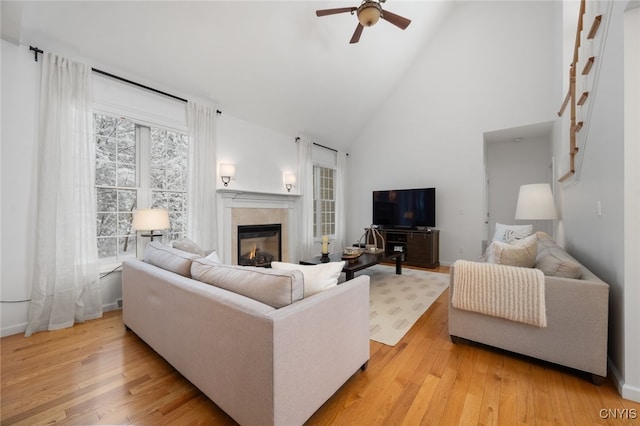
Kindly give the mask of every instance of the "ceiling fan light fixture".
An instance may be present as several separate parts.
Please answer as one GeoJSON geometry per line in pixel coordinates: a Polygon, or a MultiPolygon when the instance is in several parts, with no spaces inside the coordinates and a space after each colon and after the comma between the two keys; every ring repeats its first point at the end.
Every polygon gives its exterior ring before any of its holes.
{"type": "Polygon", "coordinates": [[[357,9],[357,16],[359,21],[362,26],[369,27],[375,25],[379,20],[382,13],[382,9],[378,2],[370,1],[366,1],[357,9]]]}

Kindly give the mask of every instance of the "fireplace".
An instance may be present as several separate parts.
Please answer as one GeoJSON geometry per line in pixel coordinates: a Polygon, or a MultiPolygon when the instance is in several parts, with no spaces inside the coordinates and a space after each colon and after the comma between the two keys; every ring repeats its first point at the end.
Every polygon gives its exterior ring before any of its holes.
{"type": "Polygon", "coordinates": [[[239,225],[237,238],[238,244],[238,264],[244,266],[251,266],[270,267],[272,261],[281,261],[281,224],[266,224],[264,225],[239,225]]]}

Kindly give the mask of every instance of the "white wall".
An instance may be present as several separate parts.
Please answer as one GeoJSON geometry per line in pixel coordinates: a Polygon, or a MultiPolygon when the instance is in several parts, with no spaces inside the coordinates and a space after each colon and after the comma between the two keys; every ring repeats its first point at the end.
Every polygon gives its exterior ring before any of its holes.
{"type": "Polygon", "coordinates": [[[487,166],[487,175],[489,182],[488,199],[490,217],[489,238],[493,236],[495,229],[495,223],[512,224],[533,224],[535,231],[543,231],[552,234],[551,221],[523,221],[514,219],[520,185],[538,183],[550,183],[552,178],[551,173],[551,138],[536,137],[538,138],[528,138],[520,142],[507,141],[495,142],[488,142],[486,146],[487,166]]]}
{"type": "MultiPolygon", "coordinates": [[[[236,175],[229,184],[229,189],[279,194],[287,192],[284,183],[284,173],[297,174],[297,146],[295,142],[296,135],[285,135],[280,132],[262,127],[237,118],[223,114],[218,121],[218,140],[217,159],[218,163],[231,163],[236,165],[236,175]]],[[[216,181],[217,190],[225,188],[220,179],[216,181]]]]}
{"type": "MultiPolygon", "coordinates": [[[[0,296],[2,301],[25,300],[30,298],[35,242],[35,216],[37,173],[36,169],[39,89],[41,62],[35,63],[28,47],[17,45],[1,40],[2,74],[2,104],[1,119],[2,123],[1,166],[1,234],[2,246],[0,296]]],[[[224,114],[218,122],[218,161],[236,163],[236,178],[229,184],[235,189],[257,192],[276,193],[286,193],[283,180],[284,173],[295,173],[297,168],[297,148],[294,135],[285,135],[224,114]]],[[[1,325],[0,334],[4,336],[25,331],[29,302],[1,304],[1,325]]],[[[120,272],[115,272],[101,281],[104,310],[114,309],[122,296],[120,272]]],[[[223,187],[218,178],[212,185],[212,192],[223,187]]],[[[100,109],[108,109],[114,102],[101,101],[100,109]]],[[[149,92],[150,97],[158,96],[149,92]]]]}
{"type": "MultiPolygon", "coordinates": [[[[589,99],[593,108],[588,130],[588,143],[584,149],[579,178],[564,185],[558,185],[560,203],[561,227],[567,250],[610,285],[609,346],[610,369],[623,396],[640,401],[640,373],[638,366],[640,351],[637,341],[640,334],[640,320],[637,313],[637,296],[640,283],[625,277],[625,245],[638,246],[638,234],[628,234],[625,228],[625,218],[637,224],[638,200],[637,194],[626,199],[632,204],[625,206],[625,175],[624,94],[629,89],[624,86],[623,14],[627,1],[614,2],[603,52],[597,90],[589,99]],[[601,205],[601,215],[597,212],[601,205]],[[627,216],[635,213],[635,217],[627,216]]],[[[554,140],[554,153],[558,156],[568,142],[564,140],[554,140]]],[[[628,181],[629,185],[637,189],[639,183],[628,181]]],[[[626,260],[637,264],[637,258],[631,259],[626,260]]],[[[637,122],[637,109],[632,121],[637,122]]],[[[637,146],[637,139],[628,145],[637,146]]],[[[637,65],[637,50],[632,51],[636,57],[637,65]]],[[[632,78],[637,81],[637,74],[632,78]]]]}
{"type": "MultiPolygon", "coordinates": [[[[1,78],[2,108],[1,125],[1,226],[0,237],[2,245],[0,295],[2,301],[28,300],[30,296],[34,265],[33,260],[35,252],[35,230],[33,226],[35,222],[36,198],[36,143],[38,123],[38,107],[40,72],[40,67],[33,63],[33,55],[29,54],[28,47],[19,47],[2,39],[0,55],[2,59],[1,78]]],[[[24,330],[26,324],[29,302],[0,304],[1,314],[2,335],[11,334],[24,330]]]]}
{"type": "Polygon", "coordinates": [[[436,228],[440,229],[440,262],[447,265],[459,258],[474,259],[480,255],[483,232],[483,132],[554,120],[560,84],[556,77],[559,66],[557,49],[561,24],[558,17],[555,2],[456,2],[451,15],[389,99],[381,107],[351,148],[349,164],[348,240],[357,239],[363,227],[371,222],[371,190],[435,186],[437,190],[436,228]]]}
{"type": "Polygon", "coordinates": [[[638,142],[640,138],[640,82],[638,78],[640,74],[640,2],[636,2],[635,8],[625,13],[624,24],[625,61],[624,68],[625,96],[625,144],[624,152],[625,186],[625,241],[624,250],[625,254],[624,315],[624,347],[625,373],[621,394],[627,398],[640,402],[640,338],[640,310],[637,305],[640,300],[640,252],[640,192],[640,149],[638,142]]]}

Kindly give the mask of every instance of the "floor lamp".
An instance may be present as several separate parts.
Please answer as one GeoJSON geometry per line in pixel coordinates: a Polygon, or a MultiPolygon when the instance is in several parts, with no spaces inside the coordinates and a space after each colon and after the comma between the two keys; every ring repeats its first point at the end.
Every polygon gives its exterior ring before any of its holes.
{"type": "Polygon", "coordinates": [[[136,209],[133,213],[132,229],[139,231],[149,231],[149,234],[140,234],[144,237],[149,237],[152,242],[154,238],[164,235],[161,233],[155,233],[156,230],[161,230],[168,229],[170,226],[168,212],[166,209],[153,209],[150,208],[146,209],[136,209]]]}
{"type": "Polygon", "coordinates": [[[515,220],[553,220],[558,219],[557,213],[550,185],[547,182],[542,184],[529,184],[520,186],[519,194],[516,209],[515,220]]]}

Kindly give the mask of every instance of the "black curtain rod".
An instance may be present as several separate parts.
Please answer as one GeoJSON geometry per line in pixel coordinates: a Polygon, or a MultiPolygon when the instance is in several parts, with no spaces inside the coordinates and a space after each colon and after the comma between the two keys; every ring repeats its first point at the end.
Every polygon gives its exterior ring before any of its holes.
{"type": "MultiPolygon", "coordinates": [[[[154,92],[186,103],[188,102],[188,100],[166,92],[144,85],[133,81],[107,72],[96,68],[92,67],[92,71],[123,82],[154,92]]],[[[30,46],[30,51],[34,51],[34,59],[37,63],[38,59],[38,53],[43,53],[43,51],[36,47],[30,46]]],[[[222,114],[222,111],[216,110],[216,114],[222,114]]]]}
{"type": "MultiPolygon", "coordinates": [[[[323,145],[315,142],[312,142],[313,145],[329,150],[337,153],[340,152],[336,149],[329,147],[323,145]]],[[[296,137],[295,140],[296,144],[300,139],[300,137],[296,137]]],[[[350,156],[348,155],[350,154],[346,153],[347,156],[350,156]]]]}

